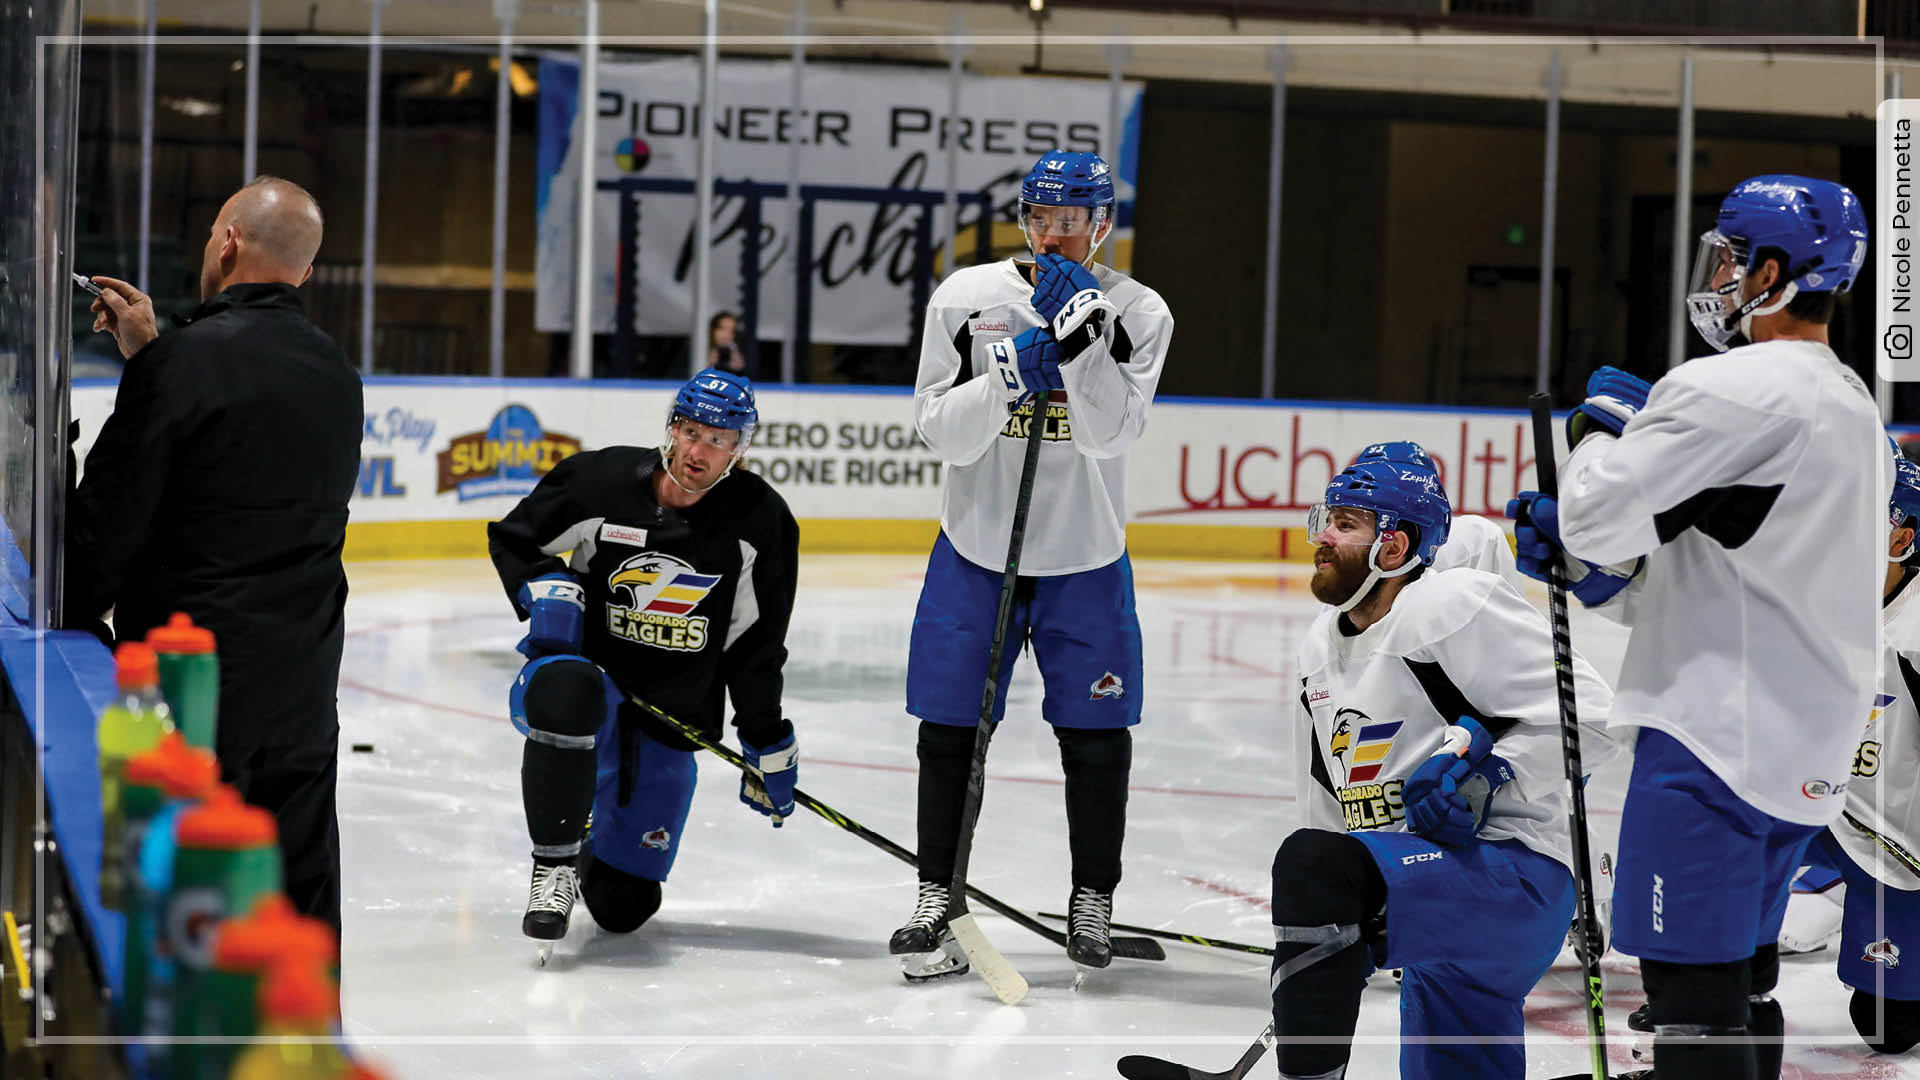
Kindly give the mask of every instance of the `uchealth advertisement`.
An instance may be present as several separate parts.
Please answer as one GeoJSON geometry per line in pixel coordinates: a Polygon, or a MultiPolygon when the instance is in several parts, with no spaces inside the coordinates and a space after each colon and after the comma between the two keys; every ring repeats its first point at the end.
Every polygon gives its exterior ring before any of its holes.
{"type": "MultiPolygon", "coordinates": [[[[1214,402],[1161,399],[1153,405],[1146,433],[1128,458],[1129,542],[1137,556],[1305,559],[1304,519],[1332,476],[1371,442],[1413,438],[1432,453],[1455,511],[1499,517],[1512,493],[1533,483],[1531,439],[1525,412],[1307,403],[1214,402]]],[[[373,378],[365,386],[361,465],[351,500],[349,557],[464,556],[485,554],[484,524],[506,513],[562,460],[576,453],[616,444],[659,445],[675,388],[663,383],[373,378]]],[[[937,529],[945,467],[915,431],[913,394],[904,388],[765,388],[757,394],[761,420],[744,463],[776,487],[801,522],[803,548],[816,551],[925,551],[937,529]]],[[[113,385],[89,382],[72,392],[82,458],[112,407],[113,385]]]]}
{"type": "MultiPolygon", "coordinates": [[[[1121,134],[1111,134],[1112,87],[1102,79],[963,76],[957,116],[950,122],[951,88],[944,69],[807,63],[797,103],[790,61],[721,60],[717,76],[719,105],[712,110],[717,178],[784,185],[796,174],[808,185],[929,192],[945,197],[950,142],[957,149],[957,191],[988,196],[996,219],[1012,231],[1021,180],[1039,157],[1053,148],[1101,153],[1112,163],[1114,143],[1123,145],[1115,178],[1119,226],[1103,248],[1102,263],[1126,269],[1142,83],[1120,85],[1121,134]]],[[[922,212],[919,206],[837,197],[818,200],[811,257],[813,341],[850,344],[902,344],[910,335],[916,236],[922,212]]],[[[701,115],[696,58],[599,64],[592,170],[598,182],[657,179],[694,180],[701,115]]],[[[571,330],[580,161],[578,65],[560,56],[541,59],[537,168],[536,328],[547,333],[571,330]]],[[[638,197],[636,331],[649,334],[685,334],[691,318],[695,196],[647,191],[638,197]]],[[[792,322],[795,237],[787,198],[764,198],[758,230],[759,337],[785,340],[792,322]]],[[[597,333],[612,332],[622,253],[618,218],[620,193],[602,190],[594,200],[592,322],[597,333]]],[[[711,279],[717,309],[734,309],[741,294],[743,237],[751,230],[745,198],[725,193],[714,198],[711,279]]],[[[958,215],[962,256],[971,260],[979,203],[963,203],[958,215]]],[[[929,236],[937,262],[945,245],[945,210],[939,208],[929,236]]]]}

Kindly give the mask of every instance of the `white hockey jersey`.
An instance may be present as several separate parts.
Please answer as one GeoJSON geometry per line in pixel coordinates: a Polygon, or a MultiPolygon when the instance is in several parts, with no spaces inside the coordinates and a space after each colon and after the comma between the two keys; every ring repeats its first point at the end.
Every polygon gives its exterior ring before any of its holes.
{"type": "Polygon", "coordinates": [[[1447,538],[1435,555],[1432,569],[1439,570],[1466,567],[1496,574],[1525,596],[1528,579],[1518,570],[1514,553],[1506,532],[1499,524],[1483,516],[1456,513],[1452,518],[1447,538]]]}
{"type": "Polygon", "coordinates": [[[1920,590],[1920,582],[1910,576],[1884,609],[1885,643],[1882,684],[1856,752],[1842,818],[1829,828],[1853,861],[1886,885],[1903,890],[1920,890],[1920,877],[1896,851],[1920,859],[1920,704],[1920,604],[1913,599],[1920,590]],[[1897,851],[1883,849],[1881,839],[1897,851]]]}
{"type": "MultiPolygon", "coordinates": [[[[1496,575],[1467,568],[1425,572],[1399,592],[1388,615],[1355,636],[1342,633],[1340,613],[1325,607],[1300,643],[1297,663],[1300,691],[1296,713],[1305,773],[1298,787],[1305,826],[1336,831],[1405,830],[1402,782],[1442,746],[1444,730],[1464,714],[1476,717],[1494,737],[1494,751],[1511,762],[1516,777],[1493,794],[1479,837],[1517,840],[1572,867],[1567,784],[1562,756],[1552,639],[1547,618],[1496,575]]],[[[1583,767],[1590,774],[1619,751],[1602,729],[1611,709],[1611,692],[1592,666],[1575,654],[1576,711],[1581,722],[1583,767]]]]}
{"type": "Polygon", "coordinates": [[[1647,555],[1643,578],[1617,612],[1632,628],[1616,688],[1614,724],[1656,727],[1681,742],[1741,798],[1773,817],[1809,825],[1829,825],[1841,812],[1860,728],[1880,678],[1877,640],[1891,478],[1886,441],[1871,394],[1828,348],[1816,343],[1784,340],[1751,345],[1686,363],[1659,380],[1620,438],[1589,436],[1571,455],[1561,475],[1560,524],[1569,553],[1600,565],[1647,555]]]}
{"type": "MultiPolygon", "coordinates": [[[[1052,391],[1021,559],[1022,575],[1055,576],[1106,566],[1125,553],[1125,453],[1143,433],[1174,325],[1160,295],[1118,271],[1096,264],[1092,271],[1117,313],[1104,336],[1060,369],[1065,391],[1052,391]]],[[[997,570],[1003,568],[1033,403],[1010,409],[992,373],[987,348],[995,341],[1041,325],[1025,263],[1010,259],[956,271],[938,286],[928,305],[916,389],[916,424],[922,439],[948,465],[940,524],[958,553],[972,563],[997,570]]]]}

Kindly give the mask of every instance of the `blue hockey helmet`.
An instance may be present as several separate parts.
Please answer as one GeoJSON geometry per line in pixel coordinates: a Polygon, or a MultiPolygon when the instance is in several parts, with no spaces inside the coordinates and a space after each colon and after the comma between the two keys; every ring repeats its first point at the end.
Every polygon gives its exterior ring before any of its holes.
{"type": "Polygon", "coordinates": [[[1771,174],[1751,178],[1736,186],[1722,202],[1714,229],[1702,234],[1687,294],[1691,320],[1706,341],[1725,351],[1736,331],[1750,335],[1750,318],[1780,311],[1799,293],[1844,292],[1850,288],[1864,263],[1868,240],[1866,216],[1854,192],[1839,183],[1786,174],[1771,174]],[[1762,253],[1776,251],[1784,262],[1783,275],[1771,288],[1743,302],[1738,297],[1742,276],[1752,271],[1762,253]]]}
{"type": "Polygon", "coordinates": [[[1054,150],[1045,154],[1036,162],[1022,182],[1019,221],[1029,245],[1033,247],[1033,226],[1029,223],[1037,214],[1046,217],[1046,231],[1060,235],[1084,235],[1091,238],[1088,260],[1104,238],[1114,217],[1115,193],[1110,166],[1097,153],[1054,150]],[[1087,209],[1085,215],[1048,214],[1045,207],[1081,207],[1087,209]]]}
{"type": "Polygon", "coordinates": [[[1021,201],[1028,204],[1054,206],[1111,207],[1116,198],[1109,165],[1096,153],[1053,150],[1045,154],[1036,162],[1022,182],[1021,201]]]}
{"type": "Polygon", "coordinates": [[[740,431],[744,440],[757,425],[758,416],[752,384],[746,377],[715,368],[701,372],[686,383],[676,394],[669,421],[685,418],[710,427],[740,431]]]}
{"type": "Polygon", "coordinates": [[[1309,535],[1317,535],[1325,520],[1325,511],[1334,507],[1350,507],[1374,512],[1378,534],[1401,530],[1405,523],[1418,527],[1418,542],[1412,553],[1423,564],[1429,565],[1450,531],[1451,507],[1433,460],[1419,444],[1409,441],[1375,443],[1364,448],[1353,464],[1331,479],[1326,489],[1323,504],[1309,520],[1309,535]]]}
{"type": "Polygon", "coordinates": [[[1901,527],[1911,519],[1920,518],[1920,465],[1907,457],[1890,437],[1892,452],[1893,484],[1889,509],[1889,525],[1894,528],[1901,527]]]}

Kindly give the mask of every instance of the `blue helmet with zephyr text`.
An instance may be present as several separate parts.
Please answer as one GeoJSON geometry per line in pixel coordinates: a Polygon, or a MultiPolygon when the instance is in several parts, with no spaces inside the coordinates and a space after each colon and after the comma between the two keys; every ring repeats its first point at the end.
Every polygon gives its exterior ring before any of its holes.
{"type": "Polygon", "coordinates": [[[1893,485],[1889,509],[1889,522],[1891,527],[1898,528],[1907,523],[1909,519],[1920,518],[1920,465],[1907,457],[1890,437],[1889,441],[1892,446],[1893,485]]]}
{"type": "Polygon", "coordinates": [[[1414,553],[1422,565],[1429,565],[1450,531],[1451,507],[1433,460],[1420,445],[1410,440],[1372,444],[1361,451],[1354,463],[1333,478],[1325,490],[1325,505],[1353,507],[1374,512],[1379,533],[1399,530],[1404,522],[1417,526],[1419,537],[1414,553]]]}
{"type": "Polygon", "coordinates": [[[1116,198],[1109,165],[1096,153],[1055,150],[1044,154],[1034,165],[1022,182],[1021,202],[1036,205],[1101,207],[1111,208],[1116,198]]]}
{"type": "Polygon", "coordinates": [[[1753,258],[1764,248],[1778,249],[1786,258],[1784,272],[1800,292],[1847,291],[1863,265],[1868,239],[1865,213],[1851,189],[1835,182],[1785,174],[1771,174],[1752,178],[1735,187],[1721,203],[1715,229],[1732,243],[1736,256],[1745,255],[1744,266],[1751,270],[1753,258]]]}

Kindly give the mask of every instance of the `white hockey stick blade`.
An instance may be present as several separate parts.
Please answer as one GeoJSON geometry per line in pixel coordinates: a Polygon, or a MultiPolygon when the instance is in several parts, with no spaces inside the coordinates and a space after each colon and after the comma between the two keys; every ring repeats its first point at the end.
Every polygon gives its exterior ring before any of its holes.
{"type": "Polygon", "coordinates": [[[976,974],[980,975],[1000,1001],[1009,1005],[1021,1003],[1028,991],[1028,982],[991,943],[979,928],[971,912],[950,919],[949,927],[976,974]]]}

